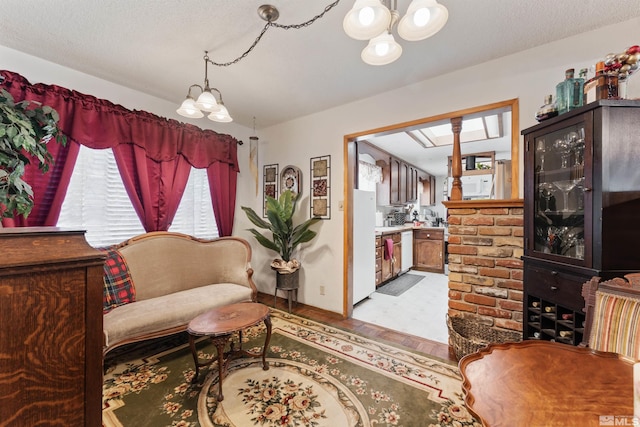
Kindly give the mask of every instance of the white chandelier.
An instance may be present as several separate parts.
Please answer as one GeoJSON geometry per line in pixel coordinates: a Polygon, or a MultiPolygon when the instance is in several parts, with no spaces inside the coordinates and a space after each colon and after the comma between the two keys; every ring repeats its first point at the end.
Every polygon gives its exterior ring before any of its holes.
{"type": "Polygon", "coordinates": [[[336,0],[326,6],[322,12],[307,21],[297,24],[282,25],[275,22],[279,17],[279,10],[274,6],[265,4],[258,7],[257,13],[266,23],[264,27],[251,46],[243,53],[233,60],[221,63],[215,62],[209,58],[207,50],[205,53],[204,59],[205,63],[205,74],[204,87],[197,84],[194,84],[189,87],[187,97],[176,111],[179,115],[189,118],[203,118],[205,113],[210,113],[206,116],[211,120],[218,122],[230,122],[233,120],[223,102],[221,92],[215,88],[210,88],[208,77],[208,63],[218,67],[226,67],[237,63],[248,55],[255,48],[269,28],[274,27],[282,29],[299,29],[304,28],[312,24],[317,20],[321,18],[338,4],[341,0],[336,0]],[[201,92],[196,101],[191,94],[191,90],[195,87],[199,88],[201,92]],[[212,91],[217,92],[219,99],[218,101],[212,91]]]}
{"type": "Polygon", "coordinates": [[[221,92],[215,88],[210,88],[208,77],[208,65],[209,59],[207,50],[205,52],[204,60],[205,62],[205,74],[204,87],[194,84],[189,87],[187,97],[176,111],[181,116],[189,118],[200,118],[204,117],[204,112],[210,113],[206,117],[213,121],[226,123],[233,120],[228,111],[224,105],[221,92]],[[191,94],[191,90],[195,87],[199,88],[201,92],[196,101],[191,94]],[[212,91],[218,92],[219,100],[217,100],[212,91]]]}
{"type": "MultiPolygon", "coordinates": [[[[354,5],[344,18],[343,27],[347,35],[357,40],[369,40],[368,44],[361,53],[362,60],[366,63],[372,65],[386,65],[398,59],[402,53],[402,48],[395,40],[391,32],[399,17],[396,5],[396,0],[356,0],[354,5]]],[[[404,17],[398,23],[398,33],[404,40],[411,41],[423,40],[435,34],[443,28],[448,19],[448,9],[442,5],[438,4],[436,0],[412,0],[404,17]]]]}

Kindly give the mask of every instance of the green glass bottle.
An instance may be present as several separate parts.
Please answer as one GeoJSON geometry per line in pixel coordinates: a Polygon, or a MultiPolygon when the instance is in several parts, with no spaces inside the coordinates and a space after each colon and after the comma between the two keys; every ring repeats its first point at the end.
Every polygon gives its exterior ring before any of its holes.
{"type": "Polygon", "coordinates": [[[559,83],[556,87],[556,99],[558,114],[563,114],[574,109],[581,107],[583,104],[583,98],[584,78],[574,78],[575,69],[568,69],[565,73],[565,80],[559,83]]]}

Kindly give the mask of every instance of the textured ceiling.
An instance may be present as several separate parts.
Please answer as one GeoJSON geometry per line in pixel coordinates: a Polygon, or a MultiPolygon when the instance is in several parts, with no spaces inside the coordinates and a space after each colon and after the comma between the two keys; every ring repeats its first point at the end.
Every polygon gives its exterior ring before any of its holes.
{"type": "MultiPolygon", "coordinates": [[[[253,52],[237,64],[225,68],[209,67],[210,83],[223,93],[225,104],[238,123],[252,127],[254,115],[259,128],[279,123],[482,62],[640,15],[640,0],[440,0],[449,10],[449,21],[442,31],[431,38],[420,42],[400,41],[404,51],[400,59],[390,65],[379,67],[366,65],[359,58],[365,42],[350,39],[342,30],[342,20],[354,0],[341,0],[339,5],[311,26],[298,30],[269,29],[253,52]]],[[[0,44],[176,103],[176,108],[183,99],[190,84],[203,84],[204,69],[203,52],[208,49],[214,62],[225,62],[235,59],[251,45],[265,25],[255,11],[265,0],[99,0],[2,0],[0,16],[0,44]]],[[[322,12],[329,1],[273,0],[280,11],[279,25],[300,23],[322,12]]],[[[410,0],[398,0],[398,10],[403,14],[410,0]]]]}

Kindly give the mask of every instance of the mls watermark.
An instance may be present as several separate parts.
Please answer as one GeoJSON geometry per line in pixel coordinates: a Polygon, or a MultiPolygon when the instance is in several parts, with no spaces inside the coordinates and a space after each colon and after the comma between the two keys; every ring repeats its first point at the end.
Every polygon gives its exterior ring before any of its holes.
{"type": "Polygon", "coordinates": [[[640,418],[632,416],[608,415],[600,415],[599,418],[599,426],[640,426],[640,418]]]}

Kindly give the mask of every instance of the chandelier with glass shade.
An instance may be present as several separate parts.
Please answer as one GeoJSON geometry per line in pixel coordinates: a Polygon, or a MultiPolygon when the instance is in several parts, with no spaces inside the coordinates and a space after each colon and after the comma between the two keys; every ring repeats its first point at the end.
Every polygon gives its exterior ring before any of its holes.
{"type": "Polygon", "coordinates": [[[208,112],[207,118],[213,121],[220,122],[230,122],[233,120],[223,102],[221,93],[218,89],[209,87],[208,70],[208,64],[220,67],[227,67],[236,64],[250,54],[260,41],[269,28],[273,27],[286,30],[306,28],[339,4],[340,0],[335,0],[324,8],[324,10],[310,19],[301,23],[284,25],[275,22],[279,17],[279,11],[275,6],[267,4],[259,6],[257,11],[260,18],[267,22],[262,30],[248,49],[239,56],[232,60],[227,62],[216,62],[210,59],[206,50],[204,55],[205,69],[204,87],[198,84],[194,84],[189,87],[186,98],[176,111],[179,115],[189,118],[202,118],[208,112]],[[192,95],[192,89],[197,88],[201,91],[196,100],[192,95]],[[218,100],[213,92],[218,93],[218,100]]]}
{"type": "Polygon", "coordinates": [[[187,97],[176,111],[183,117],[192,118],[200,118],[204,117],[204,112],[210,113],[206,117],[213,121],[226,123],[233,120],[223,102],[221,92],[215,88],[210,88],[208,77],[208,65],[209,59],[207,50],[205,53],[204,59],[205,63],[205,72],[204,87],[194,84],[189,87],[187,97]],[[200,94],[197,99],[194,99],[191,93],[192,89],[196,87],[200,89],[200,94]],[[215,91],[219,97],[219,101],[215,96],[212,91],[215,91]]]}
{"type": "Polygon", "coordinates": [[[366,63],[372,65],[386,65],[398,59],[402,53],[402,46],[396,42],[392,33],[394,26],[398,23],[397,31],[401,38],[408,41],[414,41],[423,40],[434,35],[443,28],[448,19],[448,11],[446,7],[440,4],[435,0],[412,0],[405,15],[399,20],[400,15],[397,10],[397,0],[356,0],[352,9],[348,12],[343,21],[343,28],[347,35],[357,40],[369,40],[368,44],[361,53],[362,60],[366,63]]]}

